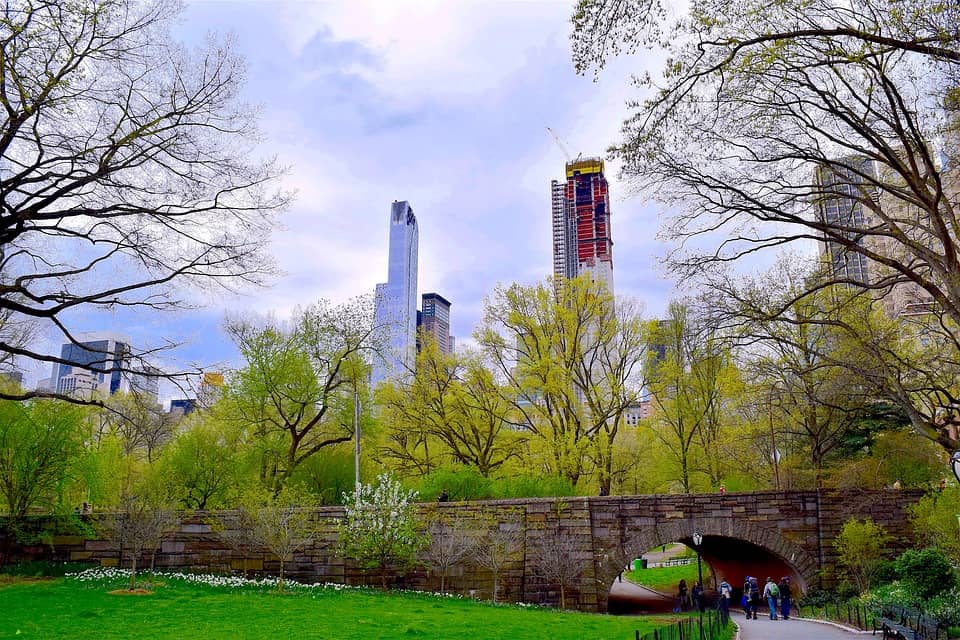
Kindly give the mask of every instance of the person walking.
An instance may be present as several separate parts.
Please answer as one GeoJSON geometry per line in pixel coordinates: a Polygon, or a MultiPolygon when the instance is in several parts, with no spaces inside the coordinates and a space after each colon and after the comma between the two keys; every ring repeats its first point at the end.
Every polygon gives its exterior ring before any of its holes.
{"type": "Polygon", "coordinates": [[[730,600],[732,596],[732,587],[721,575],[718,587],[719,596],[717,604],[722,622],[725,626],[729,618],[729,614],[730,600]]]}
{"type": "Polygon", "coordinates": [[[757,619],[757,613],[760,595],[758,581],[756,577],[747,576],[744,583],[743,592],[743,602],[745,614],[747,619],[757,619]]]}
{"type": "Polygon", "coordinates": [[[764,598],[766,599],[769,607],[769,615],[771,620],[777,620],[777,599],[779,595],[779,587],[773,582],[771,577],[767,577],[763,593],[764,598]]]}
{"type": "Polygon", "coordinates": [[[685,579],[681,579],[678,585],[678,594],[680,611],[686,611],[689,607],[689,603],[688,588],[685,579]]]}
{"type": "Polygon", "coordinates": [[[703,588],[699,581],[695,582],[691,592],[692,596],[692,602],[697,611],[702,613],[704,611],[703,602],[703,588]]]}
{"type": "Polygon", "coordinates": [[[785,576],[781,580],[779,586],[781,609],[781,615],[784,620],[788,620],[791,606],[791,591],[790,578],[785,576]]]}

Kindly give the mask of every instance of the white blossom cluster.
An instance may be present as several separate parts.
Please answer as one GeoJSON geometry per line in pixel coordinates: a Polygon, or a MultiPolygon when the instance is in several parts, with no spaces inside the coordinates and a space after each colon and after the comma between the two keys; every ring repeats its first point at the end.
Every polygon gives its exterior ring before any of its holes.
{"type": "MultiPolygon", "coordinates": [[[[153,575],[167,581],[178,581],[189,584],[231,589],[248,588],[256,590],[267,588],[276,588],[278,580],[270,577],[249,579],[238,576],[179,572],[158,572],[153,575]]],[[[107,584],[129,580],[130,570],[112,567],[92,567],[81,572],[65,574],[65,578],[82,582],[107,584]]],[[[291,590],[315,591],[322,590],[338,591],[353,590],[371,590],[368,586],[326,582],[304,583],[284,579],[284,588],[291,590]]],[[[395,592],[432,597],[462,599],[462,595],[450,593],[443,594],[413,590],[400,590],[395,592]]]]}

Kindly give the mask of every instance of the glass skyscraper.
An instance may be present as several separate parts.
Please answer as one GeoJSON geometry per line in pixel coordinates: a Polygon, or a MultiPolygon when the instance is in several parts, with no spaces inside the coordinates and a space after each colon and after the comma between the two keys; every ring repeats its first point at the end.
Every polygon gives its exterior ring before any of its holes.
{"type": "Polygon", "coordinates": [[[382,327],[386,338],[385,353],[374,361],[371,382],[374,386],[385,379],[406,376],[414,370],[416,353],[417,298],[418,242],[418,225],[413,211],[407,201],[395,201],[391,207],[390,220],[388,282],[376,285],[375,302],[375,322],[377,327],[382,327]]]}

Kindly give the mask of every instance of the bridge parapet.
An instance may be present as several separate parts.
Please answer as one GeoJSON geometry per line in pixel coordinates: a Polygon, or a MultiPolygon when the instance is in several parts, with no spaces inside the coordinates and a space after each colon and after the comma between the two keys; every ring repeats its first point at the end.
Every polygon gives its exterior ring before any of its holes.
{"type": "MultiPolygon", "coordinates": [[[[921,491],[819,490],[815,491],[554,498],[503,500],[419,505],[421,516],[456,517],[476,539],[494,522],[523,528],[523,543],[500,577],[500,598],[557,606],[561,590],[556,571],[545,571],[538,557],[566,558],[571,567],[579,569],[577,579],[563,585],[567,607],[590,611],[606,611],[609,588],[628,560],[665,543],[680,542],[692,545],[691,536],[698,529],[704,536],[705,579],[711,569],[735,585],[746,575],[793,575],[801,586],[833,583],[837,558],[833,543],[847,519],[869,517],[897,536],[894,545],[898,548],[908,547],[912,539],[906,508],[920,499],[921,491]]],[[[266,553],[241,554],[224,543],[209,522],[222,518],[222,512],[185,513],[179,529],[163,541],[155,563],[160,567],[208,571],[278,571],[278,561],[266,553]]],[[[378,579],[336,555],[337,523],[345,516],[342,507],[325,507],[315,510],[317,532],[310,545],[287,564],[290,575],[300,580],[374,585],[378,579]]],[[[86,540],[78,536],[60,536],[49,546],[19,549],[25,555],[117,565],[117,549],[106,540],[86,540]]],[[[447,580],[449,590],[490,599],[493,575],[478,566],[458,566],[447,580]]],[[[439,590],[439,576],[422,567],[396,578],[396,584],[415,589],[439,590]]]]}

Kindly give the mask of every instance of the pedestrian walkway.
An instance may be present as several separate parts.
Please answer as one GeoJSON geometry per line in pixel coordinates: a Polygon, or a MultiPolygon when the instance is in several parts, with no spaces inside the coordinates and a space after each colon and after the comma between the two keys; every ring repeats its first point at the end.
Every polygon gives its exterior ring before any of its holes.
{"type": "Polygon", "coordinates": [[[858,637],[862,638],[864,634],[844,630],[835,626],[811,621],[800,620],[792,618],[788,620],[771,620],[767,617],[758,616],[756,620],[747,620],[741,615],[734,614],[734,619],[740,627],[740,640],[850,640],[858,637]]]}

